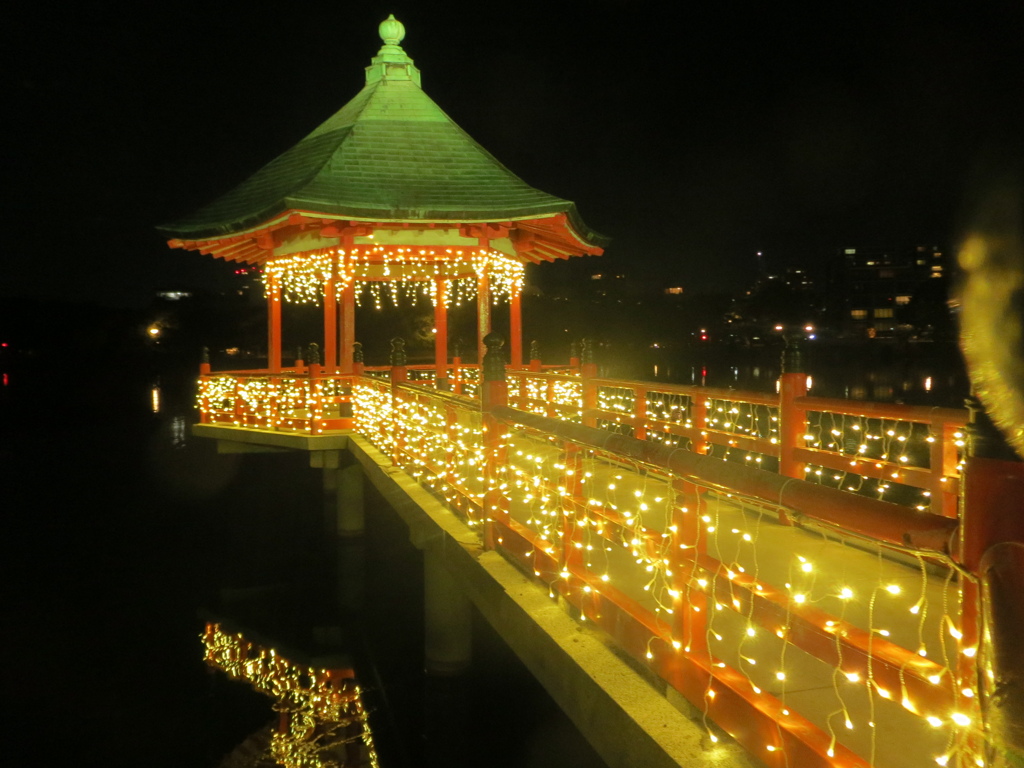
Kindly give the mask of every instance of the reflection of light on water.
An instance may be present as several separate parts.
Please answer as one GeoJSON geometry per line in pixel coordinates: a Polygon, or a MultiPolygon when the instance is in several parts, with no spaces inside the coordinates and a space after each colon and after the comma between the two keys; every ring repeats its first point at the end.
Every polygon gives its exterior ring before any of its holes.
{"type": "Polygon", "coordinates": [[[159,413],[161,409],[161,395],[159,386],[154,386],[151,390],[151,408],[153,413],[159,413]]]}
{"type": "Polygon", "coordinates": [[[813,377],[809,375],[808,375],[806,379],[806,388],[808,391],[812,389],[813,383],[813,377]]]}
{"type": "Polygon", "coordinates": [[[9,378],[8,373],[4,372],[2,376],[2,382],[3,386],[8,386],[9,384],[9,378]]]}
{"type": "Polygon", "coordinates": [[[186,444],[187,434],[186,422],[184,417],[177,416],[172,419],[170,427],[171,431],[171,444],[175,447],[182,447],[186,444]]]}
{"type": "Polygon", "coordinates": [[[655,379],[656,377],[657,379],[659,372],[659,367],[656,363],[653,369],[655,379]]]}
{"type": "Polygon", "coordinates": [[[925,377],[924,384],[924,388],[926,392],[930,392],[932,388],[932,377],[925,377]]]}

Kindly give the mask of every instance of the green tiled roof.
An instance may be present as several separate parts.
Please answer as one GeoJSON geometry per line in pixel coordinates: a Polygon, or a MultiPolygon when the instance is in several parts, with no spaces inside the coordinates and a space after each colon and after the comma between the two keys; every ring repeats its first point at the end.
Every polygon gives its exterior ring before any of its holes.
{"type": "Polygon", "coordinates": [[[226,195],[183,220],[159,227],[167,236],[193,240],[229,235],[255,227],[290,209],[376,221],[501,221],[568,213],[581,237],[600,239],[583,225],[571,202],[534,189],[512,173],[452,121],[419,87],[419,72],[397,44],[400,37],[385,40],[385,44],[367,71],[367,84],[349,103],[297,144],[226,195]]]}

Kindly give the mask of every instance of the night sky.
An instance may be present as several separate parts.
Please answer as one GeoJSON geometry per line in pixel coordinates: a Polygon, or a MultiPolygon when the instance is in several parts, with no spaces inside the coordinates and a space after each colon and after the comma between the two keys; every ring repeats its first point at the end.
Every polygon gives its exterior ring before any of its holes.
{"type": "Polygon", "coordinates": [[[735,288],[753,280],[756,250],[764,250],[770,266],[821,264],[843,246],[955,245],[972,197],[991,175],[1019,162],[1024,125],[1024,6],[1018,2],[906,5],[815,4],[577,3],[349,3],[336,1],[259,5],[106,3],[22,8],[6,27],[4,84],[7,124],[5,232],[0,294],[92,298],[114,304],[143,304],[153,290],[214,284],[223,271],[209,258],[167,249],[152,227],[179,218],[218,197],[301,138],[355,95],[363,84],[363,70],[380,45],[376,25],[392,11],[407,27],[403,47],[422,71],[424,90],[472,136],[529,184],[577,202],[588,225],[615,238],[605,258],[629,275],[652,276],[694,291],[735,288]]]}

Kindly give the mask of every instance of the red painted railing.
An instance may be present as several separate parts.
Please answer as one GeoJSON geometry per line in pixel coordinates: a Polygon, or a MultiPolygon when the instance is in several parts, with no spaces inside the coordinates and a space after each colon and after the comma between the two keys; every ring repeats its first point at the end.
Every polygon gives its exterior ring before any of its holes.
{"type": "Polygon", "coordinates": [[[459,366],[451,373],[452,391],[437,391],[430,381],[414,381],[415,367],[400,366],[347,377],[310,375],[304,386],[284,372],[278,377],[205,374],[201,397],[205,422],[317,432],[340,418],[449,503],[493,547],[522,566],[572,607],[581,620],[599,625],[629,655],[690,701],[714,740],[726,731],[768,766],[912,766],[986,764],[993,744],[983,731],[978,673],[980,553],[1009,532],[964,526],[957,505],[965,412],[812,398],[792,377],[780,396],[599,378],[539,370],[508,371],[508,381],[479,381],[478,370],[459,366]],[[262,388],[292,387],[309,399],[306,421],[248,393],[254,377],[262,388]],[[902,505],[888,501],[885,487],[902,487],[902,505]],[[333,416],[332,406],[351,408],[349,416],[333,416]],[[480,399],[464,395],[471,380],[480,399]],[[338,395],[322,382],[337,382],[338,395]]]}

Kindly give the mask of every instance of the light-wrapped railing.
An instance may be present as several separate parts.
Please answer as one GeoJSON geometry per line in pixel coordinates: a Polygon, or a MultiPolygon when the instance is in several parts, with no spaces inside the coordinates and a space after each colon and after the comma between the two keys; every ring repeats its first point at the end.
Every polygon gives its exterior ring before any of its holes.
{"type": "Polygon", "coordinates": [[[719,460],[499,407],[493,414],[506,426],[505,465],[497,468],[487,487],[501,492],[500,514],[492,514],[493,542],[577,608],[581,619],[599,624],[630,656],[649,666],[697,707],[713,740],[721,727],[768,765],[925,766],[959,753],[975,755],[977,716],[973,665],[958,662],[972,658],[975,647],[960,646],[959,574],[945,552],[955,521],[730,464],[719,460]],[[781,524],[786,517],[802,520],[803,527],[781,524]]]}
{"type": "Polygon", "coordinates": [[[197,401],[201,423],[226,424],[239,427],[320,434],[327,430],[351,428],[351,375],[326,374],[319,371],[316,365],[304,370],[286,370],[279,372],[225,372],[213,374],[206,370],[201,373],[197,391],[197,401]]]}
{"type": "Polygon", "coordinates": [[[523,371],[510,372],[510,402],[524,410],[566,420],[587,423],[614,432],[743,463],[852,492],[955,517],[966,410],[865,402],[810,397],[798,391],[792,399],[763,393],[523,371]]]}
{"type": "MultiPolygon", "coordinates": [[[[354,428],[481,530],[485,544],[517,562],[573,607],[581,620],[600,625],[621,649],[691,701],[713,741],[726,731],[769,766],[870,766],[985,765],[989,746],[981,727],[977,672],[979,592],[976,567],[965,568],[949,543],[957,528],[958,452],[963,412],[827,400],[784,389],[782,396],[639,383],[543,371],[509,371],[509,382],[480,382],[482,400],[409,380],[407,367],[395,366],[388,380],[355,375],[351,392],[354,428]],[[854,476],[880,481],[887,473],[906,472],[906,486],[932,490],[932,504],[891,504],[889,495],[847,492],[854,476]],[[934,504],[936,489],[954,503],[934,504]]],[[[231,396],[225,391],[220,414],[230,424],[231,396]]],[[[212,385],[204,390],[208,408],[218,396],[212,385]]],[[[268,394],[256,387],[255,409],[268,394]]],[[[447,385],[462,378],[456,368],[447,385]]]]}

